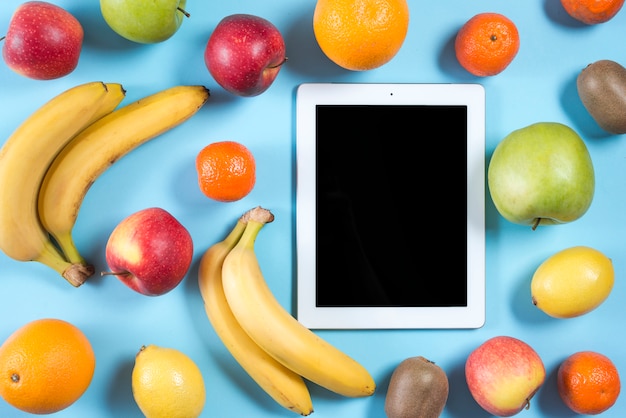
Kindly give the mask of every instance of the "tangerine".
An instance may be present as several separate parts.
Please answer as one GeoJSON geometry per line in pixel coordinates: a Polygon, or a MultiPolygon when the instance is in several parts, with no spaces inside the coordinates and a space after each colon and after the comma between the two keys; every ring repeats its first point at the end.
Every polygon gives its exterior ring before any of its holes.
{"type": "Polygon", "coordinates": [[[571,355],[562,362],[558,369],[557,376],[557,385],[559,394],[565,404],[573,411],[579,414],[595,415],[604,412],[614,405],[619,395],[621,387],[620,379],[617,368],[607,356],[593,351],[581,351],[571,355]]]}
{"type": "Polygon", "coordinates": [[[313,18],[313,26],[315,38],[324,54],[333,62],[346,69],[356,71],[370,70],[379,67],[388,62],[398,53],[407,35],[409,22],[409,8],[406,0],[318,0],[315,7],[313,18]]]}
{"type": "Polygon", "coordinates": [[[614,17],[621,9],[624,3],[624,0],[561,0],[561,4],[568,14],[573,18],[588,25],[592,25],[606,22],[614,17]]]}
{"type": "Polygon", "coordinates": [[[90,342],[80,329],[64,320],[47,318],[30,321],[10,335],[0,347],[0,395],[7,403],[20,410],[34,414],[51,414],[67,408],[81,397],[91,383],[95,368],[95,356],[90,342]]]}
{"type": "Polygon", "coordinates": [[[254,157],[250,150],[242,144],[234,141],[222,141],[209,144],[199,152],[196,158],[196,167],[200,189],[209,198],[222,202],[233,202],[241,199],[251,192],[256,182],[256,166],[254,157]]]}
{"type": "Polygon", "coordinates": [[[507,17],[498,13],[487,12],[475,15],[464,24],[457,33],[455,40],[455,53],[458,61],[462,67],[472,74],[478,76],[492,76],[498,74],[508,67],[518,53],[520,46],[520,38],[518,30],[514,22],[507,17]]]}

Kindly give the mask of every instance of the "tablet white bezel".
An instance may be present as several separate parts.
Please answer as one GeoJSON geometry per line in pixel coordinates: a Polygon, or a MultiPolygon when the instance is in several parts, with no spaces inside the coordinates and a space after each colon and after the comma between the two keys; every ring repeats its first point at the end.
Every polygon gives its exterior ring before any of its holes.
{"type": "Polygon", "coordinates": [[[297,88],[296,99],[296,225],[297,301],[296,318],[310,329],[394,329],[481,328],[485,321],[485,96],[484,88],[478,84],[391,84],[337,83],[304,83],[297,88]],[[316,105],[377,105],[462,105],[468,107],[467,146],[467,251],[468,303],[466,307],[317,307],[315,301],[316,277],[316,257],[315,250],[316,228],[316,169],[315,165],[316,137],[316,105]]]}

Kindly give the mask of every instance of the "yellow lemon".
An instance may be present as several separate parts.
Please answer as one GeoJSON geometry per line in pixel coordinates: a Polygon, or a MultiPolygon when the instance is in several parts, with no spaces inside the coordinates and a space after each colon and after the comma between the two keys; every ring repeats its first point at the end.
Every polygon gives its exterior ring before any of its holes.
{"type": "Polygon", "coordinates": [[[194,418],[199,417],[204,407],[206,399],[206,390],[202,374],[198,367],[193,360],[179,350],[151,345],[141,347],[136,356],[132,374],[132,390],[135,401],[146,418],[194,418]]]}
{"type": "Polygon", "coordinates": [[[609,296],[614,284],[614,269],[611,259],[598,250],[583,246],[575,246],[556,253],[543,262],[536,270],[531,281],[531,292],[533,304],[548,315],[558,318],[570,318],[582,315],[598,307],[609,296]]]}

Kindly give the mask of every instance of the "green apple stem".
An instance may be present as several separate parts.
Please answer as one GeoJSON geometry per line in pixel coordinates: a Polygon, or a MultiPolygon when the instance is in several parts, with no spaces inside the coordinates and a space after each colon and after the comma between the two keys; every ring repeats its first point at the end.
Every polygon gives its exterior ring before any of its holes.
{"type": "Polygon", "coordinates": [[[541,218],[536,218],[532,226],[532,227],[533,232],[539,225],[541,221],[541,218]]]}
{"type": "Polygon", "coordinates": [[[177,11],[178,10],[182,13],[188,18],[190,17],[190,14],[186,11],[183,9],[179,7],[177,7],[177,11]]]}

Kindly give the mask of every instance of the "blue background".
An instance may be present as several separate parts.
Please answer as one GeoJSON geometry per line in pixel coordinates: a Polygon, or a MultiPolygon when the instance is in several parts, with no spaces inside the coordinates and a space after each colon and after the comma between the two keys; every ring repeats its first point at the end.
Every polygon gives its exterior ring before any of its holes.
{"type": "MultiPolygon", "coordinates": [[[[626,143],[622,136],[603,133],[581,105],[574,81],[585,65],[603,58],[626,64],[624,45],[626,9],[606,24],[582,26],[565,13],[558,0],[503,1],[499,0],[409,1],[411,13],[409,31],[401,50],[389,64],[367,72],[345,71],[327,59],[316,44],[311,24],[315,0],[291,0],[214,2],[190,0],[186,8],[191,14],[174,37],[158,45],[140,45],[124,40],[109,29],[100,15],[98,1],[54,0],[78,17],[86,31],[83,51],[77,70],[64,78],[48,81],[29,80],[0,65],[0,138],[7,138],[20,122],[51,97],[79,83],[97,80],[122,83],[128,92],[124,104],[175,84],[205,84],[213,94],[203,109],[188,122],[150,142],[118,161],[90,188],[75,229],[78,248],[96,265],[96,271],[106,270],[103,251],[109,234],[121,219],[138,210],[157,205],[171,212],[191,231],[195,246],[194,264],[184,282],[169,294],[152,298],[135,293],[113,278],[96,275],[77,290],[42,264],[17,262],[0,253],[0,341],[29,321],[44,317],[63,318],[80,327],[91,340],[98,360],[92,384],[82,398],[56,417],[141,417],[131,395],[130,376],[135,353],[144,343],[180,348],[200,366],[208,388],[204,417],[294,417],[264,394],[233,360],[213,331],[203,311],[196,280],[199,258],[210,245],[222,239],[242,212],[258,204],[271,209],[277,219],[261,232],[257,246],[260,263],[276,297],[292,313],[295,306],[295,88],[302,82],[330,81],[341,82],[482,83],[486,90],[486,157],[490,156],[498,142],[511,131],[538,121],[564,122],[580,133],[588,146],[596,169],[596,193],[589,212],[573,223],[536,229],[512,224],[498,215],[487,192],[486,201],[487,318],[485,326],[476,330],[373,330],[321,331],[317,333],[360,361],[373,374],[379,389],[370,399],[347,399],[310,384],[316,417],[384,417],[384,400],[391,372],[403,358],[421,355],[439,364],[449,376],[450,395],[442,417],[489,417],[471,397],[464,379],[464,360],[480,343],[496,335],[512,335],[532,345],[544,361],[548,377],[529,408],[520,417],[573,417],[557,394],[555,376],[559,363],[578,350],[596,350],[610,357],[626,379],[623,322],[626,313],[624,271],[626,143]],[[215,83],[203,64],[203,49],[212,30],[220,19],[232,13],[251,13],[270,19],[284,34],[289,60],[270,89],[256,98],[241,98],[228,94],[215,83]],[[581,317],[565,320],[548,317],[530,303],[530,278],[539,264],[554,253],[575,244],[596,247],[614,260],[616,279],[612,294],[599,308],[581,317]],[[515,61],[501,74],[485,78],[474,77],[461,68],[454,57],[453,38],[462,24],[479,12],[500,12],[517,24],[522,43],[515,61]],[[196,185],[195,156],[207,143],[231,139],[249,146],[259,165],[256,187],[246,198],[234,203],[216,203],[203,196],[196,185]]],[[[391,142],[412,147],[417,161],[445,171],[447,143],[434,132],[423,132],[418,127],[391,142]],[[442,153],[425,159],[419,151],[421,141],[440,141],[442,153]]],[[[5,31],[13,11],[22,1],[0,1],[0,32],[5,31]]],[[[623,394],[606,416],[626,416],[626,398],[623,394]]],[[[441,238],[423,240],[424,251],[446,251],[441,238]]],[[[21,417],[25,415],[0,400],[0,417],[21,417]]],[[[441,223],[452,212],[465,217],[464,208],[442,208],[441,223]]],[[[418,280],[438,280],[420,275],[420,266],[408,274],[418,280]]],[[[392,229],[409,219],[387,219],[392,229]]],[[[416,255],[421,263],[432,263],[433,258],[416,255]]],[[[418,231],[412,230],[410,239],[421,239],[418,231]]],[[[400,198],[429,199],[419,194],[400,198]]]]}

